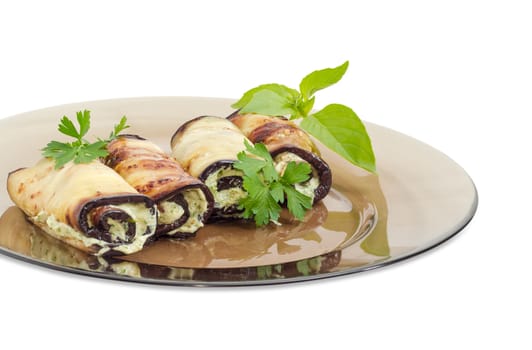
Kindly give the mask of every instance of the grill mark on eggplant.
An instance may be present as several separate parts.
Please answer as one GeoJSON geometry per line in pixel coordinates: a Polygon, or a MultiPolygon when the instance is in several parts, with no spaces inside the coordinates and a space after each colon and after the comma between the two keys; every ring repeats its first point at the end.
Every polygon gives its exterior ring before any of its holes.
{"type": "Polygon", "coordinates": [[[295,134],[300,133],[300,130],[293,126],[289,124],[282,123],[276,122],[268,122],[258,127],[251,132],[248,138],[254,143],[263,143],[269,138],[273,135],[276,135],[282,133],[291,134],[295,134]]]}
{"type": "MultiPolygon", "coordinates": [[[[153,157],[153,153],[147,152],[143,154],[142,149],[136,148],[128,148],[124,147],[112,151],[110,155],[105,159],[105,164],[112,168],[116,168],[122,162],[128,159],[132,156],[137,157],[141,157],[144,155],[148,157],[153,157]]],[[[141,167],[145,169],[177,168],[174,162],[169,156],[159,155],[161,159],[143,159],[137,164],[132,164],[128,169],[132,167],[135,168],[141,167]]]]}

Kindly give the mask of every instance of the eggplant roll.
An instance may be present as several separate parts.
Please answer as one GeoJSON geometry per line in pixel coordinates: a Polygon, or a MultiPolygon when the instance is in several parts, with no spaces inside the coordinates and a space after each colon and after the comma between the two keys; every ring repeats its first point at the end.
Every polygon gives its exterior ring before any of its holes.
{"type": "Polygon", "coordinates": [[[115,172],[97,160],[87,164],[76,164],[70,162],[59,169],[54,169],[54,161],[45,157],[33,167],[16,170],[10,173],[7,181],[8,193],[13,201],[28,217],[30,221],[52,236],[86,252],[97,255],[118,255],[134,253],[142,249],[155,233],[157,218],[155,203],[148,197],[140,194],[115,172]]]}
{"type": "Polygon", "coordinates": [[[211,116],[203,116],[191,120],[179,127],[171,139],[172,155],[183,167],[187,172],[203,181],[212,193],[215,201],[211,221],[227,219],[240,218],[242,211],[238,209],[239,201],[248,194],[242,189],[243,179],[243,173],[239,170],[234,168],[233,165],[237,159],[237,154],[245,149],[245,142],[246,138],[236,126],[224,118],[211,116]]]}
{"type": "Polygon", "coordinates": [[[158,214],[157,235],[165,235],[180,238],[186,238],[194,235],[197,230],[203,227],[213,208],[214,200],[210,191],[202,182],[189,174],[172,158],[165,154],[163,150],[153,143],[136,135],[121,135],[107,146],[109,153],[104,162],[116,171],[120,176],[140,193],[149,197],[157,203],[158,214]]]}
{"type": "Polygon", "coordinates": [[[278,172],[282,173],[289,162],[293,161],[298,162],[306,162],[310,164],[312,168],[312,177],[304,183],[295,184],[296,190],[312,198],[314,203],[324,198],[330,190],[332,182],[332,176],[331,171],[328,165],[319,155],[319,151],[307,133],[299,128],[297,125],[283,117],[273,117],[256,114],[239,114],[238,111],[226,118],[231,121],[254,143],[263,143],[267,148],[273,157],[278,172]]]}

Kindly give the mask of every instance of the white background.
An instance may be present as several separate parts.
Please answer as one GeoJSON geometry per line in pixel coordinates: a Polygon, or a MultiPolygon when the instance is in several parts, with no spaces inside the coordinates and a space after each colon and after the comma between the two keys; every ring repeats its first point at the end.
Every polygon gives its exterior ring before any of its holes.
{"type": "MultiPolygon", "coordinates": [[[[338,85],[318,94],[317,108],[331,102],[347,103],[364,119],[407,133],[441,150],[461,164],[475,181],[481,197],[477,216],[465,231],[437,250],[396,266],[354,276],[300,284],[260,288],[204,289],[158,287],[105,281],[49,271],[0,256],[0,348],[93,349],[97,347],[146,348],[195,348],[270,349],[294,347],[375,349],[380,348],[434,349],[485,348],[530,349],[531,288],[524,284],[530,281],[531,226],[530,221],[530,128],[532,87],[531,14],[526,1],[376,1],[359,3],[344,1],[236,1],[187,1],[180,5],[170,1],[24,1],[0,2],[0,118],[56,104],[120,97],[174,95],[238,98],[245,89],[271,81],[296,86],[303,75],[315,69],[334,66],[349,58],[351,64],[346,76],[338,85]]],[[[0,141],[3,152],[14,151],[0,141]]]]}

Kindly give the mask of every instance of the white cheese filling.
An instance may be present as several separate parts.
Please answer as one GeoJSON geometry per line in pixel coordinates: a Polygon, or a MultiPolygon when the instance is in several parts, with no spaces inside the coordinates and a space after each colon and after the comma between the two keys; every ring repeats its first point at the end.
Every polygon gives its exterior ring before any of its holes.
{"type": "Polygon", "coordinates": [[[109,232],[113,240],[119,239],[123,241],[127,239],[126,235],[128,229],[129,223],[125,222],[123,222],[109,218],[107,222],[109,226],[109,232]]]}
{"type": "MultiPolygon", "coordinates": [[[[194,233],[202,227],[204,226],[203,217],[208,207],[208,203],[202,190],[197,188],[193,188],[183,191],[183,196],[188,206],[189,216],[183,225],[167,233],[170,235],[177,232],[188,233],[194,233]]],[[[167,209],[165,209],[165,213],[171,221],[169,222],[162,222],[170,224],[179,219],[184,213],[184,209],[178,204],[174,202],[166,202],[166,201],[160,204],[164,205],[168,204],[170,209],[170,213],[166,213],[167,209]]],[[[162,223],[160,215],[159,219],[162,223]]]]}
{"type": "Polygon", "coordinates": [[[178,220],[185,212],[182,206],[177,203],[173,201],[161,201],[158,206],[159,214],[158,218],[160,224],[171,224],[178,220]]]}
{"type": "MultiPolygon", "coordinates": [[[[149,208],[146,208],[144,204],[134,203],[127,203],[129,204],[113,205],[109,206],[122,210],[128,214],[131,218],[135,218],[136,230],[134,237],[131,243],[127,243],[113,248],[113,250],[128,254],[138,251],[142,249],[147,239],[155,232],[157,216],[151,214],[149,208]],[[151,233],[143,235],[149,229],[151,233]]],[[[58,220],[54,215],[50,214],[43,210],[30,219],[45,230],[49,234],[59,239],[67,241],[74,240],[81,242],[84,246],[89,247],[95,244],[105,246],[95,254],[100,255],[110,250],[110,247],[105,247],[106,243],[98,239],[86,236],[72,227],[58,220]]],[[[110,231],[111,237],[115,238],[121,236],[125,238],[125,233],[127,228],[123,227],[128,223],[121,224],[109,217],[110,231]]]]}
{"type": "MultiPolygon", "coordinates": [[[[311,178],[307,181],[303,183],[296,183],[294,186],[297,191],[311,198],[312,202],[314,200],[316,188],[319,186],[319,176],[316,170],[311,165],[312,173],[311,178]]],[[[276,169],[279,174],[282,175],[287,167],[288,163],[293,162],[299,163],[304,162],[308,164],[305,160],[293,153],[289,152],[283,152],[275,156],[274,160],[276,169]]]]}
{"type": "Polygon", "coordinates": [[[204,226],[203,221],[203,217],[208,207],[208,203],[206,199],[205,194],[199,189],[191,189],[185,191],[184,196],[185,199],[188,204],[189,214],[189,218],[179,229],[180,232],[190,233],[194,233],[200,228],[204,226]]]}
{"type": "Polygon", "coordinates": [[[240,187],[234,187],[218,191],[217,186],[218,180],[224,177],[231,176],[238,176],[242,177],[243,175],[242,171],[235,169],[234,170],[231,166],[227,166],[219,169],[212,173],[208,176],[205,182],[206,185],[210,190],[214,197],[215,203],[215,208],[220,208],[229,207],[233,205],[238,205],[241,199],[246,197],[247,193],[240,187]]]}

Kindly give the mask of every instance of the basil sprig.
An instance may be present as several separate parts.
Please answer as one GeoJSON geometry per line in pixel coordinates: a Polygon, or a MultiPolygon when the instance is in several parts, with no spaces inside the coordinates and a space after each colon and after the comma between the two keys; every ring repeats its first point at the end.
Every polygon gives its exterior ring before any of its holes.
{"type": "Polygon", "coordinates": [[[352,109],[342,104],[331,104],[316,112],[312,113],[315,100],[315,93],[336,83],[342,78],[348,68],[349,62],[347,61],[338,67],[319,70],[314,71],[303,78],[299,85],[299,91],[280,84],[263,84],[247,91],[232,107],[239,109],[241,113],[253,113],[271,116],[286,116],[292,119],[302,119],[300,127],[316,138],[326,146],[353,164],[371,172],[376,172],[375,157],[370,138],[363,123],[352,109]]]}

